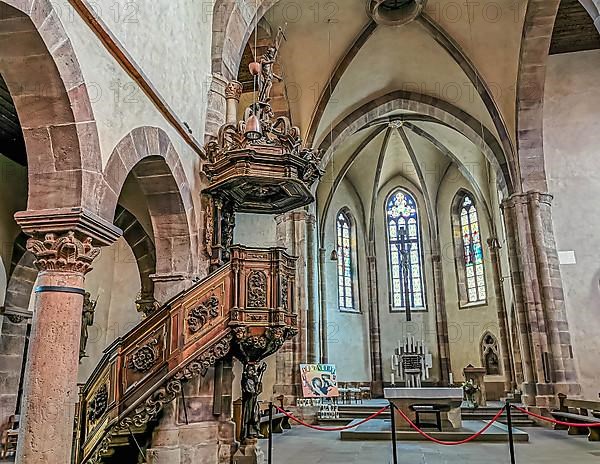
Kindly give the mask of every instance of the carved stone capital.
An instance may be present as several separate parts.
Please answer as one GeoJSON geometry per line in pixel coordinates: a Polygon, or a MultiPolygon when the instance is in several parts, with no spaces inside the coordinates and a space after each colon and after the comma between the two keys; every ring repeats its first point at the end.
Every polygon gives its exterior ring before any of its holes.
{"type": "Polygon", "coordinates": [[[243,87],[241,83],[237,81],[231,81],[226,85],[225,90],[225,95],[226,99],[234,99],[239,102],[243,91],[243,87]]]}
{"type": "Polygon", "coordinates": [[[27,250],[33,253],[36,258],[36,267],[41,271],[60,271],[87,274],[92,268],[91,265],[93,261],[100,253],[100,248],[93,246],[91,237],[77,237],[74,231],[69,231],[64,234],[60,235],[53,233],[47,233],[43,239],[30,238],[27,243],[27,250]]]}

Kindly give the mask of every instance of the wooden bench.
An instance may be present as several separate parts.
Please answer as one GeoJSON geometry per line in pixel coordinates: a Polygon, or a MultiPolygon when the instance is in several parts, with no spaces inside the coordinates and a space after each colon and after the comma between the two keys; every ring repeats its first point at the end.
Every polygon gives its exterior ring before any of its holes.
{"type": "Polygon", "coordinates": [[[261,411],[260,426],[260,432],[265,438],[269,436],[271,432],[276,434],[282,433],[286,430],[291,429],[290,419],[284,414],[279,412],[274,408],[273,412],[272,420],[273,428],[272,432],[269,427],[269,418],[268,409],[265,410],[261,411]]]}
{"type": "MultiPolygon", "coordinates": [[[[552,416],[557,420],[574,423],[583,424],[600,424],[600,402],[594,401],[575,399],[569,399],[565,394],[559,394],[559,401],[560,405],[559,410],[551,412],[552,416]]],[[[600,427],[587,427],[584,425],[580,427],[572,427],[559,424],[555,424],[555,430],[568,430],[568,435],[587,435],[589,441],[600,441],[600,427]]]]}

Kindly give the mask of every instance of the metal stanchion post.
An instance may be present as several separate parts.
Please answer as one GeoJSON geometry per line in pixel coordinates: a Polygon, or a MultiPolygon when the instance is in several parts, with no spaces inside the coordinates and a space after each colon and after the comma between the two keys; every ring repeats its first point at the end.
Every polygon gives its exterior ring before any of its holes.
{"type": "Polygon", "coordinates": [[[390,400],[389,404],[389,408],[391,417],[391,431],[392,435],[393,457],[393,464],[398,464],[397,447],[396,427],[395,414],[394,405],[390,400]]]}
{"type": "Polygon", "coordinates": [[[273,404],[271,401],[269,404],[269,424],[268,447],[268,464],[272,464],[273,450],[273,404]]]}
{"type": "Polygon", "coordinates": [[[511,415],[512,406],[509,399],[508,401],[507,399],[506,404],[507,419],[509,438],[509,445],[511,461],[511,464],[515,464],[515,456],[514,441],[512,423],[512,413],[511,415]]]}

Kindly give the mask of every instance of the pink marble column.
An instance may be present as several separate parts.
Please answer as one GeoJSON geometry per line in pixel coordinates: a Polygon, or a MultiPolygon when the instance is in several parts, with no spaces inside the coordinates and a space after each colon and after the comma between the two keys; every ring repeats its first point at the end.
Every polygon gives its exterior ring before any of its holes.
{"type": "Polygon", "coordinates": [[[77,383],[79,343],[84,293],[84,275],[91,270],[91,263],[100,250],[92,245],[92,239],[71,231],[60,234],[48,233],[40,239],[33,238],[28,241],[27,247],[36,257],[36,264],[40,271],[37,281],[34,312],[24,387],[24,393],[17,453],[17,464],[69,464],[71,459],[75,406],[78,399],[77,383]]]}

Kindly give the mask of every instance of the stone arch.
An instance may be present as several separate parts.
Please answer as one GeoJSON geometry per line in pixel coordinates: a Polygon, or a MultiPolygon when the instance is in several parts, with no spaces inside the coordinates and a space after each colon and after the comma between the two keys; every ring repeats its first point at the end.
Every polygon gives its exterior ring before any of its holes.
{"type": "Polygon", "coordinates": [[[518,188],[523,191],[535,190],[546,191],[547,185],[544,161],[543,121],[543,111],[546,68],[555,20],[561,0],[530,0],[527,7],[522,38],[517,89],[517,139],[520,174],[518,188]]]}
{"type": "Polygon", "coordinates": [[[135,258],[140,278],[141,285],[139,298],[136,302],[139,311],[147,315],[155,309],[154,286],[151,276],[156,273],[156,250],[152,239],[148,234],[135,216],[128,210],[119,204],[116,209],[114,224],[122,230],[124,238],[132,250],[135,258]]]}
{"type": "MultiPolygon", "coordinates": [[[[520,173],[519,184],[520,190],[525,192],[535,190],[545,192],[548,188],[545,169],[543,120],[544,98],[547,63],[556,18],[562,0],[529,0],[523,28],[517,86],[517,141],[520,173]]],[[[590,0],[579,0],[599,28],[600,20],[596,15],[597,7],[590,0]]]]}
{"type": "Polygon", "coordinates": [[[0,71],[12,95],[23,132],[27,152],[29,184],[28,210],[38,210],[82,206],[93,212],[97,212],[98,206],[95,192],[102,183],[100,147],[96,125],[86,84],[71,42],[62,25],[58,14],[49,0],[0,0],[3,19],[0,23],[0,71]]]}
{"type": "Polygon", "coordinates": [[[246,44],[252,32],[256,20],[262,18],[268,10],[274,6],[279,0],[217,0],[214,5],[213,10],[212,70],[214,74],[219,74],[229,81],[236,79],[246,44]]]}
{"type": "Polygon", "coordinates": [[[196,271],[197,255],[191,243],[197,243],[196,227],[193,212],[193,203],[187,179],[178,154],[165,131],[159,128],[145,126],[134,129],[119,142],[111,154],[104,173],[107,187],[101,200],[101,212],[104,217],[115,217],[118,198],[127,177],[131,174],[136,178],[145,197],[152,223],[156,253],[156,274],[153,279],[165,278],[183,281],[196,271]]]}
{"type": "Polygon", "coordinates": [[[462,134],[481,150],[499,175],[498,179],[509,192],[513,191],[513,180],[517,171],[515,164],[504,151],[495,136],[478,121],[470,115],[451,104],[433,97],[413,92],[398,90],[374,99],[349,114],[336,125],[331,132],[331,136],[324,137],[318,149],[324,153],[321,166],[327,166],[335,149],[340,146],[353,134],[385,119],[388,114],[394,111],[405,110],[415,113],[419,116],[423,115],[427,121],[448,127],[462,134]]]}

